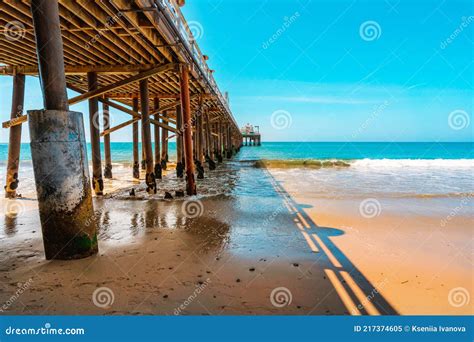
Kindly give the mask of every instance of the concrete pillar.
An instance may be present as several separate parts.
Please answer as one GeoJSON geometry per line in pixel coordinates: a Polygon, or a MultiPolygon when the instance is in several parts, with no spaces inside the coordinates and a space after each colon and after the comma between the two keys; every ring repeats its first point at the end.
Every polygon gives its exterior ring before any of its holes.
{"type": "Polygon", "coordinates": [[[193,149],[192,136],[191,108],[189,88],[189,72],[187,66],[182,66],[180,76],[180,87],[181,103],[183,119],[183,135],[186,172],[186,176],[187,186],[186,190],[188,195],[194,195],[197,193],[194,175],[193,149]]]}
{"type": "MultiPolygon", "coordinates": [[[[96,195],[103,195],[103,188],[102,169],[101,162],[100,139],[100,125],[98,103],[98,97],[88,99],[89,107],[90,135],[91,142],[92,164],[92,186],[96,195]]],[[[98,85],[97,74],[94,72],[88,72],[87,75],[89,92],[90,91],[97,89],[98,85]]]]}
{"type": "MultiPolygon", "coordinates": [[[[155,178],[158,179],[162,179],[161,158],[161,149],[160,144],[161,146],[160,135],[160,127],[156,125],[154,125],[154,142],[155,146],[154,153],[154,170],[155,178]]],[[[154,101],[154,112],[158,111],[160,107],[159,98],[155,96],[154,101]]],[[[155,120],[159,121],[159,119],[158,115],[155,115],[155,120]]]]}
{"type": "Polygon", "coordinates": [[[41,84],[45,109],[28,111],[28,119],[31,143],[31,150],[46,259],[77,259],[97,253],[98,249],[96,229],[88,167],[88,161],[82,113],[68,111],[62,42],[59,21],[58,0],[32,0],[31,5],[41,84]]]}
{"type": "MultiPolygon", "coordinates": [[[[112,179],[112,168],[111,149],[110,134],[106,134],[104,137],[104,154],[105,158],[104,177],[108,179],[112,179]]],[[[103,129],[104,131],[110,128],[110,120],[109,105],[105,103],[102,104],[103,114],[103,129]]]]}
{"type": "Polygon", "coordinates": [[[85,257],[98,252],[96,229],[92,200],[92,192],[90,182],[82,113],[57,110],[34,110],[28,112],[28,118],[31,142],[31,150],[45,250],[46,259],[73,259],[85,257]]]}
{"type": "MultiPolygon", "coordinates": [[[[139,159],[139,125],[138,121],[135,121],[132,128],[133,132],[133,178],[138,179],[140,178],[139,159]]],[[[133,100],[133,111],[138,113],[139,109],[139,102],[138,98],[134,97],[133,100]]]]}
{"type": "MultiPolygon", "coordinates": [[[[15,198],[19,182],[18,173],[19,169],[21,142],[21,135],[22,125],[11,126],[9,134],[8,156],[6,180],[5,191],[5,198],[15,198]]],[[[23,112],[24,100],[24,96],[25,76],[21,74],[18,74],[13,77],[13,88],[11,112],[10,119],[14,119],[21,116],[23,112]]]]}
{"type": "Polygon", "coordinates": [[[157,191],[156,186],[156,182],[154,174],[153,151],[152,152],[151,134],[149,114],[149,106],[148,83],[148,79],[140,80],[140,97],[141,101],[142,129],[142,138],[143,136],[142,144],[144,147],[145,155],[146,177],[147,193],[152,194],[156,194],[157,191]]]}

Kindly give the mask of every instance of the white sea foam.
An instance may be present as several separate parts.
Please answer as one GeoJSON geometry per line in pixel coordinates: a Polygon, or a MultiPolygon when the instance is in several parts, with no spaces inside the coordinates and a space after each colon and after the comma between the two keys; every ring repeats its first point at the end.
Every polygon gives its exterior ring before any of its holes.
{"type": "Polygon", "coordinates": [[[429,169],[434,168],[451,168],[468,169],[472,168],[474,171],[474,159],[363,159],[359,160],[350,161],[351,166],[355,167],[380,168],[425,168],[429,169]]]}

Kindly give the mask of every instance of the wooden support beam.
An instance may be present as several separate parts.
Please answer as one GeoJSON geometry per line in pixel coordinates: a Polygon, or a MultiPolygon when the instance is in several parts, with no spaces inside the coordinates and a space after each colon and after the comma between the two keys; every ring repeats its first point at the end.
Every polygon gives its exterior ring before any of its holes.
{"type": "MultiPolygon", "coordinates": [[[[106,104],[113,108],[117,109],[126,113],[133,116],[140,116],[140,113],[129,109],[129,108],[123,106],[106,98],[102,98],[98,97],[99,102],[106,104]]],[[[67,84],[68,88],[77,92],[80,94],[84,94],[87,92],[85,92],[71,84],[67,84]]]]}
{"type": "Polygon", "coordinates": [[[64,58],[63,45],[61,36],[59,14],[57,1],[35,0],[31,4],[33,22],[35,29],[35,34],[40,82],[43,90],[43,95],[44,109],[49,110],[69,110],[66,86],[66,80],[64,68],[64,58]],[[51,11],[46,13],[42,11],[51,11]]]}
{"type": "MultiPolygon", "coordinates": [[[[139,179],[140,175],[139,162],[139,154],[138,150],[139,142],[139,131],[138,118],[135,117],[132,121],[133,125],[133,134],[132,138],[133,144],[133,178],[138,179],[139,179]]],[[[134,112],[138,112],[139,108],[139,102],[138,98],[134,98],[133,101],[133,110],[134,112]]]]}
{"type": "MultiPolygon", "coordinates": [[[[110,134],[106,134],[108,135],[104,135],[104,153],[105,159],[104,174],[104,178],[112,179],[112,168],[111,149],[110,134]]],[[[105,103],[102,104],[103,120],[103,126],[104,132],[110,128],[110,120],[109,105],[105,103]]]]}
{"type": "Polygon", "coordinates": [[[151,123],[164,129],[168,132],[172,132],[176,134],[182,134],[177,129],[170,126],[159,121],[154,119],[150,119],[150,121],[151,123]]]}
{"type": "Polygon", "coordinates": [[[118,81],[114,83],[85,93],[75,97],[69,100],[70,105],[92,98],[105,94],[111,91],[122,87],[127,85],[150,77],[160,73],[166,72],[172,70],[176,70],[178,64],[173,63],[169,63],[140,73],[123,80],[118,81]]]}
{"type": "Polygon", "coordinates": [[[153,154],[152,150],[151,135],[149,112],[148,79],[144,79],[140,81],[140,94],[141,106],[142,120],[141,118],[142,126],[142,144],[144,148],[146,172],[146,177],[145,179],[147,187],[146,190],[148,194],[156,194],[157,191],[156,186],[156,182],[154,174],[153,154]]]}
{"type": "Polygon", "coordinates": [[[2,123],[2,127],[5,128],[9,128],[20,125],[23,123],[27,122],[27,115],[21,115],[17,117],[16,117],[2,123]]]}
{"type": "MultiPolygon", "coordinates": [[[[16,198],[16,189],[18,188],[19,180],[18,176],[20,160],[21,138],[21,132],[22,128],[21,125],[15,125],[10,128],[9,137],[8,152],[7,171],[6,175],[5,196],[7,198],[16,198]]],[[[13,77],[13,87],[11,111],[11,116],[12,120],[22,116],[24,101],[25,75],[18,74],[13,77]]]]}
{"type": "MultiPolygon", "coordinates": [[[[65,65],[64,70],[66,75],[83,75],[89,72],[96,72],[102,75],[109,75],[126,74],[146,71],[152,69],[160,67],[162,65],[152,64],[126,64],[124,65],[65,65]]],[[[18,74],[33,75],[39,75],[39,70],[37,66],[29,65],[8,65],[6,66],[0,66],[0,75],[14,75],[18,74]]]]}
{"type": "MultiPolygon", "coordinates": [[[[135,97],[137,97],[137,93],[131,92],[111,92],[107,93],[107,98],[118,99],[132,99],[135,97]]],[[[154,98],[165,99],[178,99],[179,101],[179,94],[175,94],[157,93],[150,93],[150,96],[153,96],[154,98]]]]}
{"type": "MultiPolygon", "coordinates": [[[[168,135],[168,131],[166,130],[162,127],[161,132],[161,145],[162,149],[161,154],[161,166],[163,170],[167,170],[168,154],[168,139],[167,141],[168,135]]],[[[166,112],[161,114],[163,115],[162,116],[166,118],[166,112]]],[[[158,122],[161,124],[159,121],[158,122]]]]}
{"type": "MultiPolygon", "coordinates": [[[[154,170],[155,178],[158,179],[162,179],[161,158],[161,152],[160,130],[160,126],[156,125],[154,125],[154,145],[155,143],[154,150],[154,170]]],[[[154,100],[154,106],[153,110],[156,111],[154,112],[159,111],[160,103],[159,97],[155,97],[154,100]]],[[[155,114],[155,120],[158,121],[158,114],[155,114]]]]}
{"type": "Polygon", "coordinates": [[[193,147],[192,138],[191,106],[190,102],[189,83],[189,72],[187,66],[181,66],[180,80],[181,96],[181,103],[183,119],[184,145],[185,160],[186,174],[187,188],[186,190],[188,195],[194,195],[197,193],[194,175],[193,147]]]}
{"type": "MultiPolygon", "coordinates": [[[[98,105],[98,98],[89,98],[89,114],[90,132],[92,160],[92,187],[96,195],[100,196],[103,195],[103,187],[102,170],[101,161],[100,138],[100,115],[98,105]]],[[[89,91],[95,91],[98,87],[98,83],[97,74],[94,72],[89,72],[87,75],[89,91]]]]}
{"type": "MultiPolygon", "coordinates": [[[[183,138],[182,134],[178,134],[176,139],[177,157],[177,161],[176,170],[177,178],[183,178],[184,172],[184,163],[183,142],[183,138]]],[[[183,133],[182,126],[182,114],[181,105],[176,108],[176,127],[179,133],[183,133]]]]}
{"type": "Polygon", "coordinates": [[[165,122],[175,124],[176,126],[176,120],[170,117],[168,117],[160,113],[159,114],[155,114],[155,118],[158,118],[165,122]]]}
{"type": "Polygon", "coordinates": [[[121,129],[122,128],[123,128],[141,119],[139,118],[134,118],[132,119],[127,121],[113,127],[103,131],[101,134],[101,136],[103,136],[111,134],[111,133],[121,129]]]}
{"type": "MultiPolygon", "coordinates": [[[[113,127],[103,131],[100,136],[104,136],[112,133],[138,121],[141,119],[141,116],[137,116],[132,119],[117,125],[113,127]]],[[[154,125],[177,134],[182,134],[177,129],[158,121],[158,120],[153,119],[149,119],[150,123],[154,125]]]]}
{"type": "Polygon", "coordinates": [[[209,115],[207,111],[205,113],[204,119],[205,117],[205,123],[206,143],[206,153],[208,158],[209,158],[212,162],[214,158],[213,154],[212,143],[211,127],[211,124],[209,120],[209,115]]]}
{"type": "MultiPolygon", "coordinates": [[[[162,113],[171,109],[173,109],[180,105],[181,105],[181,100],[179,101],[174,102],[176,103],[169,104],[161,107],[159,111],[155,111],[149,115],[154,115],[158,113],[162,113]]],[[[190,98],[191,101],[199,97],[200,96],[196,94],[192,96],[190,98]]]]}

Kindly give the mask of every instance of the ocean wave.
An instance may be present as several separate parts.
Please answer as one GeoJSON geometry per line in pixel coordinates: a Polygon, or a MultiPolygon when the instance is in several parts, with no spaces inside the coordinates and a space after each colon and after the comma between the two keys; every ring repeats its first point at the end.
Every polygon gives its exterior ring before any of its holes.
{"type": "Polygon", "coordinates": [[[368,159],[272,159],[250,160],[240,162],[251,163],[256,167],[279,168],[327,168],[352,167],[374,169],[388,169],[405,168],[409,169],[418,168],[447,168],[470,169],[474,169],[474,159],[368,159]]]}
{"type": "Polygon", "coordinates": [[[300,159],[278,160],[265,160],[258,160],[254,162],[254,166],[258,168],[320,168],[343,167],[350,167],[350,162],[343,160],[328,160],[306,159],[300,159]]]}
{"type": "Polygon", "coordinates": [[[425,168],[474,168],[474,159],[360,159],[351,161],[351,166],[358,167],[376,168],[380,167],[387,168],[412,168],[416,167],[425,168]]]}
{"type": "MultiPolygon", "coordinates": [[[[471,202],[474,198],[474,193],[407,193],[401,193],[386,191],[388,192],[374,192],[376,191],[370,193],[370,196],[375,198],[382,199],[382,198],[389,199],[456,199],[460,199],[461,203],[466,202],[466,203],[471,202]]],[[[342,191],[338,194],[334,194],[334,192],[326,192],[328,193],[318,192],[314,193],[317,198],[322,199],[351,200],[358,200],[367,199],[369,194],[363,193],[358,194],[354,193],[344,192],[342,191]]]]}

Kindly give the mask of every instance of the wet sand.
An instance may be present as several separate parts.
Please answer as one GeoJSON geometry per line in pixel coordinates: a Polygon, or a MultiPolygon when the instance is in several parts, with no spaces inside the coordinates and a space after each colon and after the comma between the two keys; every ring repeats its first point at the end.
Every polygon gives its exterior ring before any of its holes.
{"type": "MultiPolygon", "coordinates": [[[[284,314],[307,315],[356,314],[469,314],[468,305],[456,308],[448,304],[448,291],[454,287],[465,287],[471,290],[472,255],[455,256],[466,252],[455,239],[442,242],[435,234],[420,248],[419,238],[431,225],[429,220],[415,215],[401,219],[399,215],[381,216],[371,221],[359,218],[347,208],[352,208],[350,201],[346,204],[324,200],[325,208],[317,198],[299,196],[297,189],[300,184],[292,184],[290,180],[274,178],[267,170],[236,162],[221,166],[209,178],[198,184],[201,196],[167,201],[162,199],[164,190],[172,192],[184,188],[184,183],[169,173],[159,185],[160,193],[149,199],[134,182],[102,199],[94,199],[99,226],[99,255],[76,261],[44,261],[37,205],[35,199],[18,199],[20,211],[16,217],[5,215],[0,216],[2,248],[0,252],[0,314],[98,314],[201,315],[284,314]],[[138,189],[133,199],[128,194],[130,185],[138,189]],[[394,221],[401,228],[393,230],[394,221]],[[227,184],[223,189],[216,184],[227,184]]],[[[461,231],[447,235],[467,243],[466,234],[461,231]]],[[[2,200],[2,208],[7,208],[6,201],[2,200]]]]}

